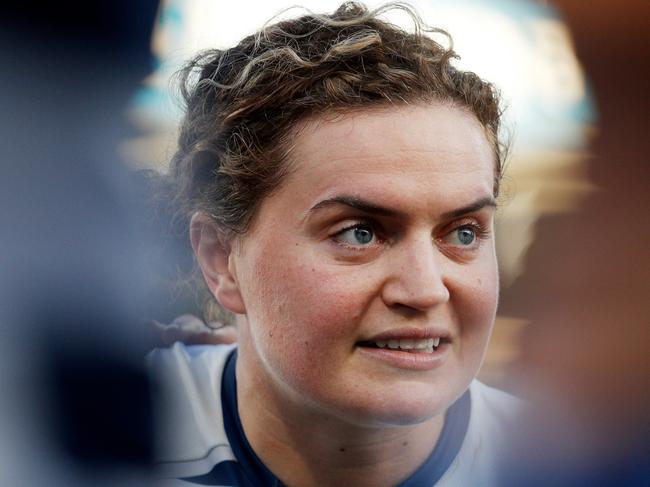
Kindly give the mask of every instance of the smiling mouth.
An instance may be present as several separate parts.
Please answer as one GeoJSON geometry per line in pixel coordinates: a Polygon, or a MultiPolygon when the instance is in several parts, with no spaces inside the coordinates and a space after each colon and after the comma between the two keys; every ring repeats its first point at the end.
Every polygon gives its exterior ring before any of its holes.
{"type": "Polygon", "coordinates": [[[358,346],[368,348],[376,348],[415,353],[433,353],[442,345],[448,342],[447,338],[438,337],[434,338],[414,339],[408,338],[371,341],[362,341],[357,344],[358,346]]]}

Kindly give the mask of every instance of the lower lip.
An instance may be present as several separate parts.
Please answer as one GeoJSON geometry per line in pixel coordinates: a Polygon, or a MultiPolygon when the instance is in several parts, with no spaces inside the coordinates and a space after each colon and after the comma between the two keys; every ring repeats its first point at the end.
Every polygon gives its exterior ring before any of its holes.
{"type": "Polygon", "coordinates": [[[441,343],[434,352],[430,353],[409,352],[400,350],[385,348],[357,347],[357,349],[362,355],[385,363],[389,365],[400,369],[422,371],[431,370],[440,367],[444,362],[448,354],[449,347],[449,343],[441,343]]]}

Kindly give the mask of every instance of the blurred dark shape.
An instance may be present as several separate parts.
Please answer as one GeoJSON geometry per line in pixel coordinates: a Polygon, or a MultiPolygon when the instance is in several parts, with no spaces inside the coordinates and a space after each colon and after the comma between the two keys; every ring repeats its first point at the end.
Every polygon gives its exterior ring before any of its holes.
{"type": "MultiPolygon", "coordinates": [[[[107,346],[103,350],[99,347],[80,343],[62,343],[61,339],[51,335],[46,351],[48,378],[44,385],[50,387],[46,394],[51,398],[51,413],[49,427],[57,442],[81,468],[98,470],[114,468],[116,463],[147,467],[151,461],[152,451],[153,427],[151,392],[146,374],[140,367],[125,360],[122,353],[107,346]]],[[[99,321],[99,325],[113,325],[99,321]]]]}
{"type": "Polygon", "coordinates": [[[156,238],[140,225],[147,197],[118,158],[117,146],[130,133],[125,114],[131,94],[151,69],[150,37],[158,2],[116,0],[88,2],[26,2],[0,8],[1,77],[0,156],[0,347],[0,453],[0,485],[146,485],[152,447],[151,385],[143,371],[143,354],[149,347],[143,321],[163,300],[154,286],[150,249],[156,247],[156,238]]]}
{"type": "Polygon", "coordinates": [[[600,189],[588,198],[577,212],[550,216],[539,221],[536,239],[527,258],[526,274],[503,295],[501,312],[532,320],[523,341],[522,359],[513,368],[515,381],[526,382],[536,413],[510,466],[517,471],[512,485],[547,485],[650,486],[650,264],[648,259],[650,192],[648,85],[648,60],[650,4],[643,0],[620,2],[595,1],[588,4],[574,0],[555,0],[573,32],[577,52],[591,83],[600,116],[589,160],[590,178],[600,189]]]}

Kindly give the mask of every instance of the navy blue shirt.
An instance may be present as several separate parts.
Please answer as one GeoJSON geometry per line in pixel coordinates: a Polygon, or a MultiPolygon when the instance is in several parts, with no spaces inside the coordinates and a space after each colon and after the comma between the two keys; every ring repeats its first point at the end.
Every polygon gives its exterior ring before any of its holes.
{"type": "MultiPolygon", "coordinates": [[[[237,351],[233,350],[226,363],[221,386],[221,396],[224,425],[229,442],[237,461],[224,461],[219,463],[209,473],[199,476],[183,479],[201,485],[214,485],[240,487],[283,487],[284,485],[262,462],[253,450],[245,436],[238,412],[235,374],[237,351]]],[[[444,425],[439,439],[429,458],[407,479],[398,485],[398,487],[432,487],[444,474],[458,453],[466,434],[469,422],[471,404],[469,390],[446,411],[444,425]]]]}

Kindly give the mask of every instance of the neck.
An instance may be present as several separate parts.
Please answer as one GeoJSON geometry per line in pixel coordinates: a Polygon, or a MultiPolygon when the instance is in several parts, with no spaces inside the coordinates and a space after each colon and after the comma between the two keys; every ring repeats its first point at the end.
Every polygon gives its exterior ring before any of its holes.
{"type": "Polygon", "coordinates": [[[274,390],[269,380],[256,380],[252,370],[262,364],[249,362],[244,358],[252,355],[244,353],[239,356],[237,367],[237,388],[239,415],[247,438],[253,449],[265,465],[288,486],[330,485],[385,486],[395,485],[409,477],[428,457],[434,448],[442,429],[444,419],[442,414],[416,425],[398,426],[360,426],[304,404],[299,404],[282,391],[274,390]]]}

